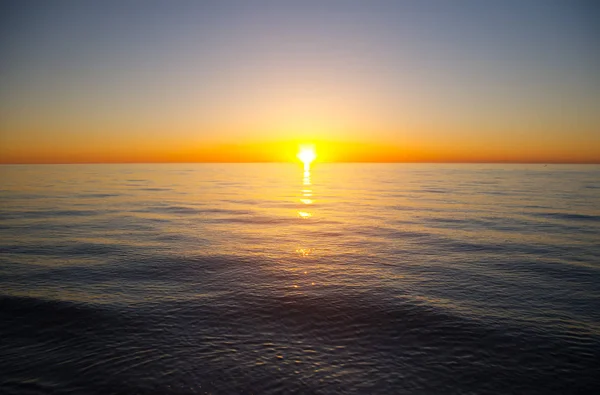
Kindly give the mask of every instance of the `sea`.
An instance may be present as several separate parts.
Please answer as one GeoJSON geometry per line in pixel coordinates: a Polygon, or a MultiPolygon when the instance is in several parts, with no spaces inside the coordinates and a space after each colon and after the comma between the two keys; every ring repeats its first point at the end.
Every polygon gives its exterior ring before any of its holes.
{"type": "Polygon", "coordinates": [[[0,394],[164,395],[231,394],[600,394],[600,165],[449,164],[315,164],[307,170],[298,164],[113,164],[91,165],[0,165],[0,394]]]}

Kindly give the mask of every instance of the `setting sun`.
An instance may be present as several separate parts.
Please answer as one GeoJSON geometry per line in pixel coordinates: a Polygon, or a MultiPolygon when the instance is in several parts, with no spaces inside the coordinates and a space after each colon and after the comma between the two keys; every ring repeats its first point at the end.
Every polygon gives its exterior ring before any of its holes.
{"type": "Polygon", "coordinates": [[[310,165],[316,158],[317,157],[314,146],[310,145],[304,145],[306,146],[301,146],[298,154],[297,155],[298,159],[303,163],[306,168],[310,166],[310,165]]]}

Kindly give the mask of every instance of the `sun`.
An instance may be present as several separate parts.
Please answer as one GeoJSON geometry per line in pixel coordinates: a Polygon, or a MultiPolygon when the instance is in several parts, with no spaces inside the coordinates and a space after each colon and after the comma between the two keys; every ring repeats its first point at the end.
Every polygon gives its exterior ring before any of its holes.
{"type": "Polygon", "coordinates": [[[312,145],[301,145],[299,151],[297,155],[298,159],[304,164],[305,168],[308,168],[312,162],[316,159],[317,156],[315,151],[315,147],[312,145]]]}

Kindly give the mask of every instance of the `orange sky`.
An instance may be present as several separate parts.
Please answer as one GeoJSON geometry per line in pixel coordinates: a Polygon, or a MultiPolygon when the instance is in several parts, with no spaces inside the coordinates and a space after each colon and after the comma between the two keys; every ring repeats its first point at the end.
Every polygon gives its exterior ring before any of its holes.
{"type": "Polygon", "coordinates": [[[543,7],[512,1],[472,8],[465,4],[449,7],[442,0],[435,6],[378,1],[366,2],[246,2],[200,3],[175,6],[160,2],[126,8],[111,0],[99,5],[58,4],[55,8],[32,4],[15,7],[0,47],[4,60],[0,66],[0,163],[193,162],[295,161],[298,144],[315,143],[319,162],[485,162],[600,163],[600,84],[597,73],[600,63],[595,47],[596,27],[583,7],[567,4],[543,7]]]}
{"type": "MultiPolygon", "coordinates": [[[[61,147],[56,144],[20,150],[7,148],[6,144],[0,148],[2,163],[8,164],[29,163],[120,163],[183,162],[285,162],[296,161],[296,155],[301,144],[294,141],[236,144],[212,144],[192,146],[155,147],[141,147],[125,145],[112,145],[81,147],[61,147]]],[[[573,145],[572,147],[537,148],[534,143],[520,147],[502,146],[489,147],[473,145],[451,148],[447,145],[429,146],[397,146],[386,144],[317,141],[315,147],[318,155],[317,162],[462,162],[483,163],[487,162],[512,163],[600,163],[597,148],[573,145]]],[[[305,140],[310,143],[316,140],[305,140]]]]}

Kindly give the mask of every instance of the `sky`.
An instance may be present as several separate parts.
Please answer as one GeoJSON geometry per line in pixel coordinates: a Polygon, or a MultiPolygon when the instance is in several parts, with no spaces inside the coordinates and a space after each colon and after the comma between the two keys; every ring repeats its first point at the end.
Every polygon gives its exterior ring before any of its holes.
{"type": "Polygon", "coordinates": [[[294,161],[298,144],[315,144],[319,161],[418,162],[489,162],[600,163],[600,5],[587,0],[493,1],[400,0],[258,1],[248,0],[188,1],[84,1],[0,1],[0,163],[177,162],[294,161]]]}

